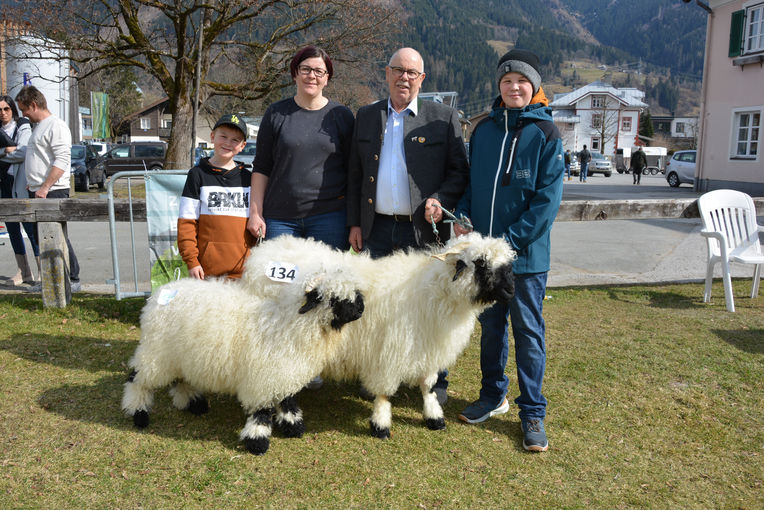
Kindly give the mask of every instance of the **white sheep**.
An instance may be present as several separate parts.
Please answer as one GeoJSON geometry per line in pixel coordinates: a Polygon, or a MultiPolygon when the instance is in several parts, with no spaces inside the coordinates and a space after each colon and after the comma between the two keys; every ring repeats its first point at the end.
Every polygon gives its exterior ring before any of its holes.
{"type": "Polygon", "coordinates": [[[439,372],[452,364],[467,345],[479,313],[496,301],[508,302],[514,291],[511,269],[515,254],[506,241],[473,233],[450,241],[445,247],[422,251],[398,252],[380,259],[372,259],[366,254],[354,255],[337,251],[319,242],[283,236],[265,242],[254,250],[245,264],[242,283],[258,295],[273,295],[279,291],[278,284],[265,277],[267,267],[275,261],[298,267],[297,282],[324,267],[342,267],[359,278],[365,306],[363,317],[343,328],[341,334],[344,338],[335,354],[327,363],[322,374],[326,378],[341,380],[359,379],[366,389],[376,395],[370,424],[373,437],[389,438],[392,418],[388,396],[393,395],[401,384],[418,385],[423,395],[423,414],[427,427],[434,430],[446,428],[442,409],[431,389],[439,372]]]}
{"type": "Polygon", "coordinates": [[[237,282],[185,279],[165,285],[148,300],[141,313],[141,340],[129,364],[133,371],[125,385],[122,407],[139,428],[147,427],[154,389],[174,383],[171,393],[175,407],[200,415],[209,409],[203,392],[235,394],[249,416],[240,436],[249,452],[261,455],[268,450],[272,424],[273,406],[276,406],[276,423],[287,437],[300,437],[304,431],[302,414],[293,397],[302,388],[333,358],[343,338],[340,332],[343,325],[358,318],[363,313],[363,300],[352,278],[346,278],[341,269],[319,269],[308,279],[302,279],[300,287],[283,285],[266,297],[251,293],[248,287],[237,282]]]}

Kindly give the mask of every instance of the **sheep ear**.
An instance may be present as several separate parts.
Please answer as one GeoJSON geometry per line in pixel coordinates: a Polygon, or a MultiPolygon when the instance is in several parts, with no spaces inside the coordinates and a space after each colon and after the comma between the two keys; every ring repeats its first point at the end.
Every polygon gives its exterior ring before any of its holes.
{"type": "Polygon", "coordinates": [[[452,281],[456,281],[457,279],[460,275],[467,267],[467,265],[463,260],[459,259],[456,264],[455,271],[455,273],[452,281]]]}
{"type": "Polygon", "coordinates": [[[315,308],[322,300],[322,299],[317,290],[313,289],[306,293],[306,301],[297,313],[303,314],[315,308]]]}
{"type": "Polygon", "coordinates": [[[456,244],[445,252],[433,254],[431,255],[432,257],[442,261],[445,261],[449,255],[456,255],[462,253],[463,250],[469,246],[469,243],[465,242],[456,244]]]}

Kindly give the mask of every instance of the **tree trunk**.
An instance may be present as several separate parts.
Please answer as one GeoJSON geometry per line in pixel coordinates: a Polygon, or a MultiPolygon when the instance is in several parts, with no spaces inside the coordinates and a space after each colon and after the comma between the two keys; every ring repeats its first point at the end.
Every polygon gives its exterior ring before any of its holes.
{"type": "Polygon", "coordinates": [[[165,162],[164,169],[189,169],[192,165],[191,152],[196,142],[192,139],[191,125],[193,113],[191,101],[182,94],[176,101],[175,112],[170,106],[170,112],[173,119],[165,162]]]}

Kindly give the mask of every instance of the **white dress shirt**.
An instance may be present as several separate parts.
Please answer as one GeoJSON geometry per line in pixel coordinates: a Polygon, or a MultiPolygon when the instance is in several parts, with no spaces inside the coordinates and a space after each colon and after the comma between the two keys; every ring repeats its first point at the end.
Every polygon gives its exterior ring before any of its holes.
{"type": "Polygon", "coordinates": [[[395,214],[408,215],[413,213],[410,196],[409,180],[403,144],[404,128],[404,118],[409,115],[417,116],[417,100],[412,101],[401,113],[396,112],[388,99],[388,116],[382,145],[377,179],[375,211],[380,214],[391,215],[395,214]]]}

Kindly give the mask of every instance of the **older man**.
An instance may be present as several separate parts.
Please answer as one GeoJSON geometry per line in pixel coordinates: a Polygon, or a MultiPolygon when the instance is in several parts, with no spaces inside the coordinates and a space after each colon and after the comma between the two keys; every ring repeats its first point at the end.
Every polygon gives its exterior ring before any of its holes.
{"type": "MultiPolygon", "coordinates": [[[[457,113],[454,109],[431,101],[421,101],[417,96],[425,77],[423,57],[413,48],[401,48],[394,53],[385,70],[390,97],[359,109],[356,118],[350,156],[348,184],[348,208],[349,242],[357,252],[367,248],[373,257],[382,257],[398,249],[421,246],[437,241],[430,222],[435,220],[441,242],[449,237],[449,226],[442,224],[443,214],[438,206],[453,209],[466,188],[469,172],[467,157],[457,113]]],[[[447,400],[445,374],[441,374],[433,390],[442,404],[447,400]]]]}

